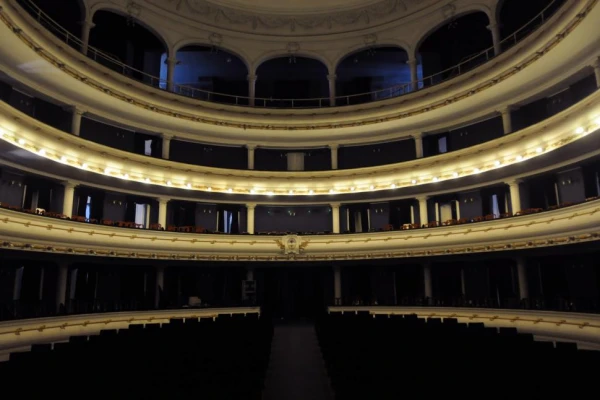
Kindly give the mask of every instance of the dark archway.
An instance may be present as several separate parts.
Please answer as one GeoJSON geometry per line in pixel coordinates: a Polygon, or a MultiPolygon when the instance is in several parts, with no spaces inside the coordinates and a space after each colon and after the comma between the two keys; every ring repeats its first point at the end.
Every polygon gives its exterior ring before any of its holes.
{"type": "Polygon", "coordinates": [[[100,57],[95,59],[110,68],[151,85],[157,86],[159,81],[150,77],[159,77],[161,56],[167,49],[165,44],[161,38],[135,20],[107,10],[100,10],[95,13],[93,19],[95,25],[90,34],[90,46],[103,52],[131,68],[124,68],[100,57]]]}
{"type": "MultiPolygon", "coordinates": [[[[566,0],[530,0],[526,1],[514,0],[501,0],[498,5],[497,12],[497,19],[500,25],[500,29],[502,40],[516,33],[516,39],[518,41],[533,31],[542,24],[557,10],[564,4],[566,0]],[[545,9],[543,17],[535,18],[545,9]]],[[[504,50],[514,44],[514,41],[510,41],[502,48],[504,50]]]]}
{"type": "MultiPolygon", "coordinates": [[[[337,85],[337,96],[350,96],[352,97],[338,99],[336,105],[356,104],[399,95],[410,90],[411,72],[408,62],[408,54],[404,49],[397,47],[373,47],[347,55],[338,65],[336,69],[337,85]],[[370,93],[382,90],[382,92],[370,93]]],[[[420,67],[418,68],[418,76],[422,76],[420,67]]]]}
{"type": "MultiPolygon", "coordinates": [[[[268,60],[261,64],[257,70],[256,93],[256,106],[262,106],[264,101],[259,98],[272,99],[325,99],[329,97],[328,81],[327,79],[328,71],[326,66],[318,60],[297,56],[283,56],[268,60]]],[[[267,101],[267,106],[280,107],[312,107],[319,106],[319,100],[301,100],[292,105],[290,101],[275,101],[267,101]]]]}
{"type": "Polygon", "coordinates": [[[486,61],[487,57],[493,57],[493,50],[487,54],[479,54],[493,46],[492,34],[488,29],[489,21],[488,16],[482,12],[475,12],[458,17],[446,22],[428,35],[418,48],[423,67],[424,85],[428,86],[450,78],[475,67],[486,61]],[[457,68],[452,67],[468,60],[471,60],[457,68]]]}
{"type": "MultiPolygon", "coordinates": [[[[62,0],[59,6],[56,0],[18,0],[19,4],[36,19],[38,18],[37,7],[40,9],[62,28],[66,29],[69,33],[78,38],[81,38],[82,22],[85,18],[85,8],[82,0],[62,0]]],[[[52,33],[64,40],[65,40],[65,34],[59,30],[53,29],[53,27],[39,19],[52,33]]]]}
{"type": "MultiPolygon", "coordinates": [[[[243,60],[239,57],[223,49],[214,46],[190,45],[178,50],[176,54],[177,63],[174,74],[174,84],[201,90],[207,92],[194,92],[194,96],[207,100],[225,103],[247,105],[248,87],[248,70],[243,60]],[[243,99],[234,97],[240,95],[243,99]]],[[[166,81],[167,77],[166,53],[162,55],[160,76],[162,81],[166,81]]]]}

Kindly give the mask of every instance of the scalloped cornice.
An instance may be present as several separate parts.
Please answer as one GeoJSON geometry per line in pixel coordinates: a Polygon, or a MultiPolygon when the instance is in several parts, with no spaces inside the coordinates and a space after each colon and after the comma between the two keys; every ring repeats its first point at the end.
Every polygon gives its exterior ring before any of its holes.
{"type": "Polygon", "coordinates": [[[577,205],[543,213],[477,223],[426,229],[361,234],[335,235],[297,236],[298,254],[286,254],[282,236],[191,234],[118,228],[52,219],[35,215],[0,209],[0,232],[1,248],[41,252],[114,257],[171,260],[243,261],[310,261],[424,257],[526,249],[600,240],[600,206],[597,200],[577,205]]]}

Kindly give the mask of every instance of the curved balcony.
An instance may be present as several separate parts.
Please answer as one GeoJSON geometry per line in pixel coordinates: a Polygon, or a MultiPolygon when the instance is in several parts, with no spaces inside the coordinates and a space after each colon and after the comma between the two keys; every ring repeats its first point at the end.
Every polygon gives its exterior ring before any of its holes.
{"type": "Polygon", "coordinates": [[[31,0],[20,1],[21,6],[43,26],[70,47],[79,50],[85,49],[89,58],[112,70],[120,73],[124,76],[153,87],[164,89],[168,88],[174,93],[203,101],[261,108],[317,108],[365,103],[400,97],[423,88],[440,84],[464,74],[494,59],[499,48],[505,51],[514,46],[532,34],[551,18],[556,10],[556,0],[554,0],[523,26],[504,39],[484,50],[468,57],[457,64],[444,70],[417,80],[374,91],[344,96],[333,96],[314,98],[267,98],[243,96],[239,96],[199,89],[188,85],[183,85],[155,76],[134,68],[122,62],[115,57],[91,46],[77,37],[61,26],[45,13],[31,0]]]}
{"type": "Polygon", "coordinates": [[[595,241],[600,238],[600,210],[597,200],[541,213],[528,214],[513,218],[504,218],[472,224],[442,226],[432,229],[420,229],[346,235],[294,235],[274,236],[252,235],[220,235],[216,234],[190,235],[175,232],[117,228],[110,226],[80,223],[61,219],[54,219],[0,208],[0,237],[4,249],[62,254],[166,260],[249,261],[275,262],[280,261],[336,261],[387,258],[408,258],[468,254],[484,252],[509,251],[595,241]]]}
{"type": "MultiPolygon", "coordinates": [[[[590,54],[586,40],[579,36],[585,31],[588,39],[594,28],[574,29],[582,23],[586,24],[587,15],[595,10],[593,2],[578,10],[568,7],[551,19],[556,28],[552,33],[547,26],[496,58],[497,62],[486,64],[449,82],[423,90],[401,102],[403,110],[398,111],[398,101],[390,100],[381,102],[376,105],[353,106],[326,110],[298,110],[291,114],[287,111],[246,109],[242,116],[235,108],[195,103],[164,92],[151,92],[134,82],[130,82],[87,62],[73,49],[63,48],[59,59],[54,53],[56,37],[45,37],[33,29],[26,28],[28,15],[16,15],[10,10],[11,19],[4,21],[18,32],[18,36],[56,66],[77,79],[77,94],[72,93],[75,86],[57,88],[67,82],[46,81],[41,85],[32,81],[30,76],[21,75],[17,78],[18,68],[10,72],[16,79],[31,83],[31,87],[68,103],[84,104],[95,114],[155,131],[159,130],[186,139],[204,140],[222,143],[264,143],[264,130],[269,130],[270,143],[303,143],[309,145],[324,144],[323,135],[327,135],[327,142],[351,143],[364,142],[364,129],[367,125],[371,131],[369,141],[387,140],[398,135],[399,129],[409,134],[433,129],[443,122],[447,126],[468,118],[478,118],[496,111],[499,103],[507,103],[523,97],[531,96],[556,83],[556,71],[574,71],[592,63],[576,55],[566,56],[553,49],[560,47],[572,52],[590,54]],[[528,67],[542,57],[546,57],[546,63],[534,72],[528,67]],[[491,105],[487,95],[494,91],[495,104],[491,105]],[[126,101],[115,110],[115,98],[126,101]],[[501,86],[506,90],[497,91],[497,85],[505,81],[501,86]],[[97,97],[98,88],[105,93],[97,97]]],[[[32,61],[28,55],[18,62],[13,54],[9,56],[20,66],[32,61]]]]}

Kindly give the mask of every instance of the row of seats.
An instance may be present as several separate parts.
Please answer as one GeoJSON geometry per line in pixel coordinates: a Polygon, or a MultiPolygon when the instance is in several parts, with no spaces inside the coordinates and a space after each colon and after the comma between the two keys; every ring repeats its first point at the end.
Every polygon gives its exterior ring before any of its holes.
{"type": "Polygon", "coordinates": [[[571,399],[580,394],[595,392],[595,367],[600,361],[600,352],[579,350],[575,343],[536,342],[531,334],[518,333],[516,328],[488,328],[482,322],[460,323],[455,318],[419,318],[415,315],[374,315],[359,313],[332,313],[318,321],[316,327],[320,346],[337,400],[376,399],[380,400],[406,398],[429,399],[448,397],[472,399],[504,399],[508,398],[531,399],[555,398],[564,390],[571,399]]]}
{"type": "Polygon", "coordinates": [[[33,345],[30,352],[12,353],[8,362],[0,363],[0,376],[4,380],[6,393],[17,393],[24,398],[57,398],[182,399],[191,398],[232,400],[237,399],[259,400],[262,394],[265,374],[270,354],[270,345],[273,333],[272,322],[255,314],[241,315],[221,315],[217,318],[201,318],[171,319],[169,323],[131,324],[128,329],[102,330],[98,335],[86,336],[73,336],[66,342],[33,345]]]}

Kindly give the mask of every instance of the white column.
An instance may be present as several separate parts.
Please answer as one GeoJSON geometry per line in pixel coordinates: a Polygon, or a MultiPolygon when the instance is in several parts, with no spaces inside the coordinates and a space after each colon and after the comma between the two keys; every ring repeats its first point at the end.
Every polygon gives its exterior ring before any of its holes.
{"type": "Polygon", "coordinates": [[[73,206],[74,200],[74,192],[76,185],[70,182],[63,182],[64,190],[62,214],[70,218],[72,217],[73,206]]]}
{"type": "Polygon", "coordinates": [[[256,204],[250,203],[246,205],[247,209],[247,233],[252,234],[256,233],[255,232],[255,210],[256,204]]]}
{"type": "Polygon", "coordinates": [[[517,267],[519,293],[520,300],[529,298],[528,285],[526,270],[526,261],[523,257],[519,257],[516,259],[517,267]]]}
{"type": "Polygon", "coordinates": [[[426,224],[429,222],[428,211],[427,202],[428,198],[427,196],[423,196],[421,197],[417,197],[417,199],[419,203],[419,218],[420,224],[421,226],[426,224]]]}
{"type": "Polygon", "coordinates": [[[336,234],[341,232],[340,231],[340,203],[332,203],[331,205],[332,219],[332,232],[336,234]]]}
{"type": "Polygon", "coordinates": [[[432,297],[433,299],[432,286],[432,280],[431,265],[430,263],[426,263],[423,267],[424,285],[424,297],[429,299],[428,305],[429,304],[430,304],[432,297]]]}
{"type": "Polygon", "coordinates": [[[342,297],[341,271],[341,269],[338,265],[333,267],[334,271],[334,304],[337,305],[341,305],[342,297]]]}
{"type": "Polygon", "coordinates": [[[81,123],[82,117],[85,112],[86,111],[76,106],[75,105],[72,109],[72,110],[71,133],[75,136],[80,136],[81,123]]]}
{"type": "Polygon", "coordinates": [[[164,267],[160,266],[159,266],[157,267],[156,268],[156,276],[155,297],[155,308],[159,308],[160,304],[160,293],[162,288],[164,294],[164,267]]]}
{"type": "Polygon", "coordinates": [[[415,148],[416,158],[423,158],[423,141],[422,134],[414,134],[412,136],[415,142],[415,148]]]}
{"type": "Polygon", "coordinates": [[[520,187],[521,180],[514,180],[506,183],[509,185],[510,192],[511,206],[511,211],[513,215],[520,211],[521,211],[520,187]]]}
{"type": "Polygon", "coordinates": [[[411,84],[411,91],[416,91],[418,88],[418,74],[417,72],[418,60],[413,58],[408,60],[407,63],[408,64],[410,68],[411,84]]]}
{"type": "Polygon", "coordinates": [[[256,145],[247,145],[247,152],[248,169],[250,170],[254,170],[255,166],[255,153],[256,145]]]}
{"type": "Polygon", "coordinates": [[[287,158],[287,170],[290,171],[303,171],[304,169],[305,153],[301,152],[290,152],[286,154],[287,158]]]}
{"type": "Polygon", "coordinates": [[[163,134],[162,137],[162,158],[165,159],[169,159],[170,155],[170,143],[174,136],[170,135],[163,134]]]}
{"type": "Polygon", "coordinates": [[[248,76],[247,74],[248,85],[248,89],[249,105],[251,106],[255,106],[255,95],[256,85],[257,75],[253,74],[249,74],[248,76]]]}
{"type": "Polygon", "coordinates": [[[329,145],[329,146],[331,153],[331,168],[334,170],[338,169],[338,153],[339,145],[337,144],[331,144],[333,145],[329,145]]]}
{"type": "Polygon", "coordinates": [[[334,74],[328,74],[327,77],[329,85],[329,94],[330,106],[335,106],[336,104],[336,80],[337,76],[334,74]]]}
{"type": "Polygon", "coordinates": [[[88,51],[89,43],[89,38],[91,30],[91,29],[95,27],[95,25],[91,20],[86,18],[82,23],[81,39],[82,43],[81,48],[81,52],[85,55],[87,55],[88,51]]]}
{"type": "Polygon", "coordinates": [[[166,59],[167,67],[167,91],[173,91],[174,89],[174,74],[177,63],[177,61],[174,57],[170,57],[166,59]]]}
{"type": "Polygon", "coordinates": [[[58,270],[56,288],[56,312],[59,312],[61,304],[66,305],[67,284],[68,270],[68,263],[60,263],[58,266],[58,270]]]}
{"type": "Polygon", "coordinates": [[[501,52],[501,45],[500,26],[496,23],[494,22],[487,26],[487,27],[490,31],[492,35],[494,50],[494,55],[496,56],[500,54],[501,52]]]}
{"type": "Polygon", "coordinates": [[[597,87],[600,88],[600,57],[598,57],[594,62],[592,65],[592,66],[594,70],[597,87]]]}
{"type": "Polygon", "coordinates": [[[513,132],[512,123],[512,117],[511,113],[512,109],[511,106],[507,106],[501,110],[500,111],[500,112],[502,116],[503,127],[503,131],[505,135],[513,132]]]}
{"type": "Polygon", "coordinates": [[[163,198],[158,198],[159,207],[158,214],[158,222],[162,228],[166,230],[167,212],[167,205],[169,201],[169,199],[163,198]]]}

